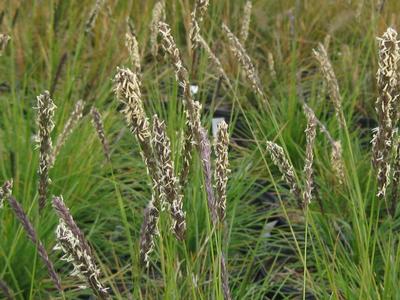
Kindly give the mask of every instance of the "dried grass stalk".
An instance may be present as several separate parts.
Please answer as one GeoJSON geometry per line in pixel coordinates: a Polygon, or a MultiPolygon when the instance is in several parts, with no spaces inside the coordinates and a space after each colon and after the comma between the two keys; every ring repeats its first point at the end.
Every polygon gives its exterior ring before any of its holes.
{"type": "Polygon", "coordinates": [[[191,42],[191,45],[193,50],[197,49],[199,44],[200,28],[201,24],[206,13],[209,5],[209,0],[196,0],[194,8],[191,14],[191,26],[189,34],[189,38],[191,42]]]}
{"type": "Polygon", "coordinates": [[[12,209],[15,215],[22,225],[29,239],[37,248],[39,255],[43,261],[47,269],[49,276],[53,282],[57,290],[61,292],[62,291],[60,279],[54,268],[53,264],[50,260],[46,250],[45,249],[42,242],[38,238],[38,236],[34,229],[33,225],[29,220],[23,209],[13,196],[9,196],[8,198],[10,206],[12,209]]]}
{"type": "Polygon", "coordinates": [[[94,107],[92,107],[91,110],[92,119],[92,123],[95,129],[103,148],[103,151],[107,161],[111,161],[111,159],[109,143],[106,137],[102,120],[100,112],[94,107]]]}
{"type": "Polygon", "coordinates": [[[54,197],[52,202],[55,210],[59,218],[59,223],[56,230],[57,244],[55,247],[56,250],[61,250],[64,254],[61,259],[68,262],[71,262],[74,268],[71,274],[72,276],[76,276],[83,280],[85,280],[96,296],[102,299],[110,299],[107,289],[100,281],[100,270],[96,265],[96,261],[91,249],[83,233],[80,231],[68,209],[65,205],[62,197],[54,197]]]}
{"type": "Polygon", "coordinates": [[[284,181],[289,185],[291,191],[295,197],[299,208],[302,208],[303,206],[300,188],[298,187],[294,169],[292,165],[287,158],[282,147],[273,142],[267,141],[267,150],[271,157],[273,162],[278,168],[283,176],[284,181]]]}
{"type": "Polygon", "coordinates": [[[250,25],[252,8],[252,2],[250,1],[246,1],[243,11],[243,15],[241,24],[241,28],[239,38],[240,38],[240,42],[244,45],[248,37],[250,25]]]}
{"type": "Polygon", "coordinates": [[[6,34],[0,33],[0,55],[1,57],[6,48],[8,44],[8,43],[11,38],[10,36],[6,34]]]}
{"type": "Polygon", "coordinates": [[[397,38],[397,33],[393,28],[388,28],[381,38],[378,39],[379,43],[379,68],[377,74],[377,82],[379,93],[376,103],[376,109],[378,117],[378,127],[372,141],[373,147],[373,164],[377,170],[378,186],[378,191],[377,196],[381,198],[385,198],[386,190],[390,183],[391,162],[391,158],[393,143],[394,129],[397,125],[398,115],[399,80],[398,67],[400,56],[399,40],[397,38]]]}
{"type": "Polygon", "coordinates": [[[89,34],[90,33],[91,33],[94,27],[95,22],[102,7],[104,3],[104,0],[96,0],[91,10],[88,18],[85,24],[85,33],[89,34]]]}
{"type": "Polygon", "coordinates": [[[307,127],[305,131],[306,135],[307,144],[306,145],[306,156],[304,169],[305,177],[305,190],[303,194],[303,206],[306,207],[310,204],[313,197],[313,188],[314,184],[313,179],[313,159],[314,161],[313,149],[315,142],[316,132],[316,128],[317,124],[315,114],[311,111],[306,111],[307,121],[307,127]]]}
{"type": "Polygon", "coordinates": [[[216,208],[218,212],[219,219],[220,223],[224,221],[226,213],[226,194],[229,170],[228,150],[229,142],[228,129],[228,125],[223,121],[218,124],[216,137],[215,150],[216,157],[215,170],[214,179],[215,177],[216,193],[216,208]]]}
{"type": "Polygon", "coordinates": [[[181,188],[178,179],[175,175],[175,170],[174,163],[172,158],[170,141],[166,133],[166,128],[164,122],[158,119],[157,114],[153,118],[153,145],[155,153],[158,158],[158,166],[160,174],[162,189],[164,193],[166,200],[170,207],[173,223],[172,228],[174,233],[178,240],[184,240],[186,231],[186,227],[185,214],[183,210],[183,196],[181,193],[181,188]]]}
{"type": "Polygon", "coordinates": [[[341,99],[340,95],[338,82],[332,66],[327,53],[324,46],[320,43],[318,46],[318,48],[313,50],[313,54],[315,58],[316,58],[318,62],[325,81],[328,87],[329,91],[329,95],[333,103],[340,127],[343,128],[345,127],[345,121],[343,112],[341,104],[341,99]]]}
{"type": "Polygon", "coordinates": [[[232,51],[244,70],[245,73],[255,92],[259,95],[265,100],[266,100],[265,96],[263,92],[258,73],[245,49],[238,39],[230,30],[224,23],[222,27],[223,32],[225,33],[227,37],[232,51]]]}
{"type": "Polygon", "coordinates": [[[83,115],[84,104],[82,100],[79,100],[76,104],[72,112],[71,112],[70,116],[65,125],[62,132],[57,139],[56,145],[53,150],[52,155],[52,164],[54,164],[55,160],[59,153],[62,147],[76,127],[83,115]]]}
{"type": "Polygon", "coordinates": [[[158,31],[158,26],[159,22],[165,21],[166,16],[165,9],[165,2],[166,1],[162,0],[161,1],[157,1],[153,8],[152,13],[152,18],[150,24],[150,38],[151,52],[154,57],[157,57],[159,50],[159,46],[157,41],[158,31]]]}
{"type": "Polygon", "coordinates": [[[52,151],[52,141],[50,135],[54,127],[53,116],[54,118],[54,111],[56,107],[53,102],[48,91],[46,91],[37,97],[37,102],[38,118],[37,116],[38,130],[37,139],[40,151],[39,158],[39,210],[42,211],[46,204],[48,187],[50,181],[49,176],[49,171],[52,165],[53,152],[52,151]]]}

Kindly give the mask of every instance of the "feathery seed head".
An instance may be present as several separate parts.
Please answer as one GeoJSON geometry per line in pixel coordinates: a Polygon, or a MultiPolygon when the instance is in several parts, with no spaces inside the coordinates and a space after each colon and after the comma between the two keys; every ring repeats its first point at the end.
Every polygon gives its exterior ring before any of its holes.
{"type": "Polygon", "coordinates": [[[377,170],[378,188],[378,197],[385,198],[386,190],[390,183],[391,165],[391,160],[395,127],[397,126],[399,113],[398,104],[400,91],[399,86],[398,64],[400,57],[400,52],[399,41],[397,38],[397,33],[393,28],[388,28],[381,38],[378,38],[379,44],[379,67],[377,73],[377,82],[379,91],[379,95],[376,102],[376,108],[378,119],[378,128],[372,140],[373,148],[373,164],[377,170]]]}
{"type": "Polygon", "coordinates": [[[163,0],[156,2],[152,11],[152,18],[150,24],[150,38],[151,52],[154,57],[156,57],[158,53],[159,49],[159,46],[157,41],[158,31],[158,26],[159,22],[164,21],[165,21],[165,2],[166,1],[163,0]]]}
{"type": "Polygon", "coordinates": [[[303,206],[305,207],[311,203],[313,187],[313,162],[314,158],[313,153],[313,147],[315,142],[316,132],[316,125],[317,127],[316,117],[311,110],[306,110],[307,120],[307,127],[305,131],[307,143],[306,148],[306,156],[304,170],[305,175],[306,179],[305,184],[305,190],[303,196],[303,206]]]}
{"type": "Polygon", "coordinates": [[[229,140],[228,131],[228,127],[227,122],[223,121],[218,124],[217,131],[215,147],[216,160],[215,167],[215,174],[214,174],[216,189],[216,207],[218,212],[219,219],[221,223],[225,219],[226,211],[226,201],[227,197],[226,192],[228,179],[228,175],[230,172],[229,168],[228,151],[229,140]]]}
{"type": "Polygon", "coordinates": [[[158,119],[157,114],[153,118],[153,143],[155,154],[158,159],[158,167],[161,180],[160,184],[164,193],[165,200],[169,204],[173,221],[172,229],[179,240],[183,240],[186,232],[186,227],[185,214],[182,207],[183,206],[181,190],[178,179],[175,175],[174,163],[172,159],[171,148],[170,141],[166,133],[166,128],[164,122],[158,119]]]}
{"type": "Polygon", "coordinates": [[[222,24],[222,30],[226,35],[228,39],[230,46],[231,50],[241,65],[251,85],[255,92],[263,98],[265,98],[260,81],[258,73],[245,49],[239,40],[231,31],[225,24],[222,24]]]}
{"type": "Polygon", "coordinates": [[[90,247],[83,234],[78,227],[68,209],[65,205],[62,197],[53,197],[53,206],[59,218],[59,223],[56,229],[56,233],[57,243],[55,247],[56,250],[61,250],[64,254],[61,259],[68,262],[71,262],[74,268],[70,276],[77,276],[81,279],[86,281],[94,293],[101,299],[109,299],[108,289],[100,282],[100,271],[96,264],[96,262],[90,247]]]}
{"type": "Polygon", "coordinates": [[[341,99],[340,95],[338,82],[326,50],[323,44],[319,43],[318,48],[313,50],[313,54],[315,58],[316,58],[318,62],[325,81],[329,89],[329,95],[333,103],[338,120],[342,129],[345,125],[345,121],[341,104],[341,99]]]}
{"type": "Polygon", "coordinates": [[[46,91],[37,97],[37,106],[36,108],[38,112],[37,122],[38,124],[38,131],[37,138],[39,146],[40,151],[39,158],[39,208],[41,212],[46,204],[48,185],[49,185],[49,171],[52,165],[53,158],[52,153],[52,142],[50,134],[54,128],[54,124],[53,119],[54,115],[54,111],[56,107],[53,102],[48,91],[46,91]]]}
{"type": "Polygon", "coordinates": [[[192,49],[196,49],[198,47],[200,34],[200,26],[207,11],[209,4],[209,0],[196,0],[194,9],[193,10],[191,14],[191,27],[189,35],[190,40],[192,45],[192,49]]]}

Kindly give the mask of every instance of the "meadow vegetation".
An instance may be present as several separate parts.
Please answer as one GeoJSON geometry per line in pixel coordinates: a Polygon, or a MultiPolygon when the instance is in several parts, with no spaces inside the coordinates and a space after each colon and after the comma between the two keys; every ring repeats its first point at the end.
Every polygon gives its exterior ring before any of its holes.
{"type": "Polygon", "coordinates": [[[400,180],[400,136],[398,132],[400,90],[399,1],[385,0],[260,0],[126,1],[106,0],[62,1],[56,0],[34,1],[4,0],[0,3],[0,299],[266,299],[400,299],[400,210],[398,201],[400,180]]]}

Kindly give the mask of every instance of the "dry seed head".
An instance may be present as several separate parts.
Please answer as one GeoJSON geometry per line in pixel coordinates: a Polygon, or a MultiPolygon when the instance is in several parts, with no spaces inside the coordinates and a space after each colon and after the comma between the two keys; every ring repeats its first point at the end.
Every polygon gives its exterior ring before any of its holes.
{"type": "Polygon", "coordinates": [[[276,165],[283,176],[284,181],[289,185],[291,191],[294,195],[298,202],[298,207],[302,207],[301,193],[297,183],[295,174],[294,169],[292,165],[287,158],[282,147],[273,142],[267,141],[267,150],[271,157],[274,164],[276,165]]]}
{"type": "Polygon", "coordinates": [[[39,158],[39,207],[40,211],[43,209],[46,203],[48,186],[49,184],[49,170],[51,167],[53,158],[52,145],[52,141],[50,135],[54,127],[53,116],[54,118],[54,111],[56,107],[53,102],[48,91],[46,91],[37,97],[37,104],[38,118],[37,116],[38,130],[37,139],[40,151],[39,158]]]}
{"type": "Polygon", "coordinates": [[[4,201],[8,199],[8,197],[10,197],[12,193],[13,181],[11,180],[7,181],[6,181],[2,187],[0,187],[0,209],[3,207],[4,203],[4,201]]]}
{"type": "Polygon", "coordinates": [[[198,48],[200,33],[200,27],[203,21],[203,19],[207,11],[209,4],[209,0],[196,0],[194,9],[193,10],[191,14],[191,27],[189,35],[190,41],[191,41],[192,49],[196,49],[198,48]]]}
{"type": "Polygon", "coordinates": [[[175,70],[176,78],[180,86],[183,90],[184,96],[184,101],[188,108],[190,112],[193,110],[193,103],[194,101],[192,96],[190,90],[189,76],[186,68],[185,67],[181,58],[180,52],[172,36],[170,27],[167,23],[160,22],[158,27],[162,40],[162,45],[163,49],[170,57],[175,70]]]}
{"type": "MultiPolygon", "coordinates": [[[[26,233],[29,239],[37,248],[38,253],[46,267],[50,278],[51,278],[57,290],[60,292],[62,291],[61,283],[60,279],[58,275],[55,271],[53,263],[50,260],[47,252],[42,243],[38,238],[38,236],[33,226],[28,217],[25,213],[22,207],[14,197],[10,196],[8,198],[10,207],[11,207],[15,215],[20,222],[26,233]]],[[[10,183],[7,184],[10,185],[10,183]]]]}
{"type": "Polygon", "coordinates": [[[223,121],[218,124],[217,131],[215,147],[216,160],[215,167],[215,174],[214,174],[216,190],[216,205],[220,222],[224,221],[226,213],[226,200],[227,196],[226,194],[229,170],[228,149],[229,142],[228,129],[228,125],[223,121]]]}
{"type": "Polygon", "coordinates": [[[265,100],[265,98],[257,71],[245,49],[238,39],[230,30],[224,23],[221,28],[225,33],[227,37],[232,51],[244,70],[247,77],[253,88],[255,92],[259,95],[265,100]]]}
{"type": "Polygon", "coordinates": [[[166,128],[164,122],[158,119],[156,114],[153,118],[153,148],[158,162],[159,176],[161,179],[161,184],[164,194],[166,202],[169,204],[173,221],[172,228],[177,239],[183,240],[185,236],[186,228],[185,214],[183,210],[183,196],[181,193],[181,188],[178,179],[175,175],[174,163],[172,159],[171,148],[170,141],[166,133],[166,128]]]}
{"type": "Polygon", "coordinates": [[[313,162],[314,158],[313,153],[313,147],[315,142],[316,132],[316,128],[317,124],[315,114],[311,111],[306,110],[307,120],[307,127],[305,131],[307,143],[306,148],[306,156],[304,169],[305,177],[306,177],[305,184],[305,190],[303,196],[303,203],[304,207],[311,203],[312,198],[313,186],[314,185],[313,180],[313,162]]]}
{"type": "Polygon", "coordinates": [[[318,62],[325,81],[328,87],[329,91],[329,95],[334,106],[337,118],[338,118],[339,124],[343,129],[345,125],[345,122],[341,104],[341,99],[337,79],[330,61],[326,50],[324,46],[320,43],[317,49],[313,49],[313,54],[315,58],[316,58],[318,62]]]}
{"type": "Polygon", "coordinates": [[[130,57],[132,64],[134,67],[134,72],[138,74],[141,72],[141,62],[140,58],[138,42],[135,35],[132,33],[128,31],[126,34],[125,44],[129,51],[130,57]]]}
{"type": "Polygon", "coordinates": [[[68,209],[64,203],[62,197],[53,197],[53,206],[59,218],[59,223],[56,230],[57,245],[53,248],[56,250],[61,250],[64,254],[61,259],[68,262],[71,262],[74,268],[70,276],[76,276],[83,280],[85,280],[95,294],[101,299],[108,299],[110,298],[106,288],[104,286],[100,281],[100,271],[96,264],[95,258],[92,253],[91,249],[84,236],[74,221],[68,209]]]}
{"type": "Polygon", "coordinates": [[[85,24],[85,33],[91,33],[93,29],[95,22],[102,7],[104,3],[104,0],[96,0],[96,1],[92,8],[88,18],[85,24]]]}
{"type": "Polygon", "coordinates": [[[71,114],[64,127],[62,132],[59,136],[57,140],[56,145],[53,150],[52,157],[52,164],[54,164],[54,162],[62,147],[65,143],[68,138],[76,127],[80,119],[82,118],[83,114],[84,104],[82,100],[79,100],[76,104],[71,114]]]}
{"type": "Polygon", "coordinates": [[[193,129],[191,135],[194,141],[200,142],[200,130],[201,126],[200,119],[201,104],[194,100],[190,90],[189,76],[187,70],[184,66],[181,58],[180,53],[173,38],[171,34],[171,30],[168,24],[160,22],[159,25],[159,30],[162,40],[162,46],[165,52],[169,55],[173,65],[175,69],[176,79],[179,85],[183,90],[185,110],[186,115],[191,128],[193,129]]]}
{"type": "Polygon", "coordinates": [[[156,57],[158,53],[159,47],[157,40],[158,32],[158,26],[159,22],[164,21],[165,21],[166,16],[165,11],[165,2],[166,1],[162,0],[161,1],[157,1],[152,11],[152,18],[150,24],[150,38],[151,52],[154,57],[156,57]]]}
{"type": "Polygon", "coordinates": [[[148,120],[143,107],[143,103],[141,98],[140,83],[138,76],[128,69],[119,68],[114,80],[115,86],[115,91],[118,98],[125,106],[123,113],[124,114],[132,132],[136,135],[140,143],[142,143],[150,140],[151,133],[150,132],[148,120]]]}
{"type": "Polygon", "coordinates": [[[398,117],[398,110],[399,86],[398,64],[400,57],[399,41],[397,38],[397,33],[393,28],[388,28],[381,38],[378,38],[379,46],[379,66],[377,74],[377,82],[379,93],[376,103],[376,109],[378,117],[378,127],[372,141],[373,147],[373,164],[377,170],[378,186],[378,197],[385,198],[386,190],[390,183],[391,163],[391,158],[393,143],[394,132],[397,125],[398,117]]]}
{"type": "Polygon", "coordinates": [[[241,27],[240,35],[239,35],[241,43],[244,45],[248,37],[250,24],[251,18],[252,7],[252,3],[251,1],[247,1],[245,4],[243,11],[243,16],[242,20],[241,27]]]}
{"type": "Polygon", "coordinates": [[[10,36],[6,34],[0,33],[0,55],[1,57],[4,51],[7,46],[8,43],[11,38],[10,36]]]}
{"type": "Polygon", "coordinates": [[[104,127],[103,124],[101,116],[98,110],[94,107],[92,107],[91,111],[92,119],[92,123],[96,131],[101,143],[103,147],[104,154],[108,162],[109,161],[111,160],[110,155],[110,149],[108,141],[105,135],[104,127]]]}

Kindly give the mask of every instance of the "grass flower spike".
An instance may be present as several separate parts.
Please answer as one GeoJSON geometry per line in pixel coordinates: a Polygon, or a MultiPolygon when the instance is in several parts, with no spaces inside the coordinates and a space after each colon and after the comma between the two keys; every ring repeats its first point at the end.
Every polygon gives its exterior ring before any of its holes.
{"type": "Polygon", "coordinates": [[[391,173],[391,156],[392,152],[394,132],[397,125],[398,111],[397,107],[399,103],[399,83],[398,64],[400,57],[400,52],[399,41],[397,38],[397,32],[391,28],[388,29],[379,40],[379,68],[377,74],[377,83],[379,91],[379,96],[376,102],[376,110],[378,117],[378,128],[372,140],[373,148],[373,163],[377,171],[378,187],[378,197],[385,198],[387,187],[389,186],[391,173]]]}
{"type": "Polygon", "coordinates": [[[172,226],[174,233],[178,240],[183,240],[185,237],[186,227],[185,214],[182,207],[183,206],[181,190],[178,179],[175,175],[174,163],[172,159],[171,148],[170,141],[166,133],[166,128],[164,122],[160,121],[156,115],[153,118],[153,142],[155,154],[158,159],[158,165],[161,182],[161,186],[167,203],[169,204],[173,221],[173,226],[172,226]]]}
{"type": "Polygon", "coordinates": [[[310,204],[313,197],[312,195],[314,182],[313,181],[313,163],[314,159],[313,150],[316,134],[316,128],[317,124],[315,114],[310,110],[306,111],[307,121],[307,127],[305,131],[306,135],[307,144],[306,145],[306,156],[304,169],[305,179],[305,190],[303,196],[303,206],[306,207],[310,204]]]}
{"type": "Polygon", "coordinates": [[[216,205],[220,222],[224,222],[226,211],[226,193],[228,178],[229,171],[228,150],[229,142],[228,129],[228,125],[223,121],[218,124],[216,139],[215,148],[216,159],[215,168],[215,174],[214,174],[216,190],[216,205]]]}
{"type": "Polygon", "coordinates": [[[264,99],[265,97],[261,84],[261,82],[258,73],[245,49],[239,40],[224,23],[221,28],[227,37],[230,47],[230,48],[242,67],[254,91],[264,99]]]}
{"type": "Polygon", "coordinates": [[[61,259],[72,263],[74,269],[71,274],[85,280],[96,296],[102,299],[110,299],[107,289],[100,281],[100,271],[97,266],[92,251],[83,234],[78,227],[72,217],[68,209],[65,205],[61,197],[53,197],[53,206],[59,218],[59,223],[56,230],[57,244],[55,247],[56,250],[61,250],[65,254],[61,259]]]}
{"type": "Polygon", "coordinates": [[[292,165],[286,157],[283,148],[273,142],[267,141],[267,149],[271,157],[273,162],[278,168],[283,176],[283,178],[288,185],[289,185],[290,189],[298,203],[298,207],[301,208],[303,207],[301,193],[300,188],[298,187],[294,169],[292,165]]]}
{"type": "MultiPolygon", "coordinates": [[[[10,195],[8,195],[9,204],[15,215],[20,222],[28,237],[31,242],[37,247],[37,251],[39,255],[46,267],[47,271],[57,290],[61,292],[62,290],[60,278],[56,272],[53,264],[49,258],[48,254],[43,244],[39,239],[37,234],[33,226],[28,217],[25,213],[22,207],[14,197],[10,195]]],[[[6,182],[3,187],[4,192],[6,186],[9,187],[11,186],[11,182],[6,182]]]]}
{"type": "Polygon", "coordinates": [[[54,111],[56,107],[53,102],[48,91],[46,91],[37,97],[37,106],[36,108],[38,112],[37,122],[38,124],[38,132],[37,137],[39,148],[40,153],[39,162],[39,210],[42,211],[46,204],[47,198],[48,186],[50,181],[49,176],[49,171],[52,165],[53,159],[53,150],[51,137],[50,135],[54,127],[53,116],[54,118],[54,111]]]}

